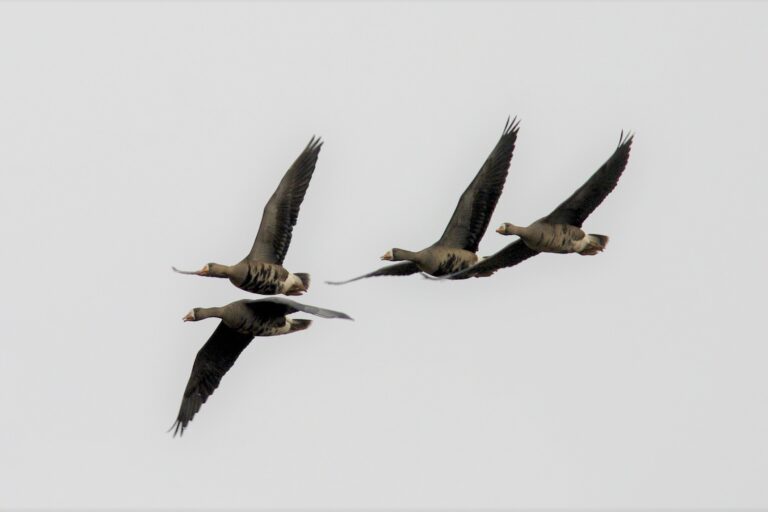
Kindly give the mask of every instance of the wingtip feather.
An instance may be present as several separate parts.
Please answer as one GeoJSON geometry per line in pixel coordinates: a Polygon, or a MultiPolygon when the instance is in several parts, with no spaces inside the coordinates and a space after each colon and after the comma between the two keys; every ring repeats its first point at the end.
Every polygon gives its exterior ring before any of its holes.
{"type": "Polygon", "coordinates": [[[166,432],[170,432],[173,430],[172,438],[174,438],[177,436],[182,437],[186,427],[179,418],[177,419],[166,432]]]}
{"type": "Polygon", "coordinates": [[[508,135],[512,133],[517,133],[519,129],[520,121],[517,116],[512,117],[508,116],[503,132],[503,135],[508,135]]]}
{"type": "Polygon", "coordinates": [[[324,142],[321,137],[317,136],[313,134],[306,148],[307,151],[319,151],[322,146],[324,142]]]}
{"type": "Polygon", "coordinates": [[[632,142],[634,137],[634,133],[632,131],[628,131],[627,130],[626,135],[624,130],[622,130],[620,135],[619,146],[620,147],[624,146],[631,145],[632,142]]]}

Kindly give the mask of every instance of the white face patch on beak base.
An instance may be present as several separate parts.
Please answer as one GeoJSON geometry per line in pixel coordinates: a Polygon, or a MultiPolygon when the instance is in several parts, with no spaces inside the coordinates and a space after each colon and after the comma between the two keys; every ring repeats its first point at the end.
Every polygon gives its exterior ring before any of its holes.
{"type": "Polygon", "coordinates": [[[384,254],[380,259],[382,260],[391,261],[393,258],[393,252],[394,251],[390,250],[384,254]]]}
{"type": "Polygon", "coordinates": [[[194,312],[194,310],[190,310],[183,318],[183,320],[184,322],[189,321],[194,321],[196,320],[194,312]]]}

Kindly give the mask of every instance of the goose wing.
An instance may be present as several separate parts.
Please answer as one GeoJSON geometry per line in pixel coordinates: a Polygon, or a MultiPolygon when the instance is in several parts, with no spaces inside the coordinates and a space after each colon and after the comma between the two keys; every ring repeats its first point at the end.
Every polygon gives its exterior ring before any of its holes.
{"type": "Polygon", "coordinates": [[[404,261],[389,265],[366,274],[350,279],[342,281],[326,281],[327,284],[338,285],[344,284],[370,277],[385,276],[405,276],[414,274],[420,271],[419,267],[415,263],[408,261],[404,261]]]}
{"type": "Polygon", "coordinates": [[[290,244],[292,235],[292,230],[297,221],[301,205],[315,168],[319,153],[323,143],[319,138],[312,137],[309,143],[285,174],[277,188],[264,208],[260,226],[251,250],[246,259],[271,263],[282,264],[290,244]]]}
{"type": "Polygon", "coordinates": [[[483,259],[474,265],[463,270],[443,277],[441,279],[459,280],[478,276],[489,275],[500,269],[513,266],[540,253],[530,248],[522,240],[518,240],[509,244],[505,247],[491,256],[483,259]]]}
{"type": "Polygon", "coordinates": [[[514,149],[519,127],[519,123],[515,117],[510,123],[508,119],[501,137],[497,144],[471,183],[462,195],[452,216],[445,230],[440,239],[435,245],[439,245],[476,252],[480,241],[484,234],[504,186],[514,149]]]}
{"type": "Polygon", "coordinates": [[[619,145],[611,156],[583,185],[546,217],[541,220],[553,224],[568,224],[580,227],[590,214],[595,210],[617,185],[619,179],[627,164],[634,135],[629,134],[625,137],[622,131],[619,145]]]}
{"type": "Polygon", "coordinates": [[[251,341],[254,336],[238,333],[221,322],[202,348],[198,351],[183,397],[176,421],[172,427],[174,438],[177,434],[182,435],[188,424],[218,386],[222,378],[232,366],[240,354],[251,341]]]}
{"type": "Polygon", "coordinates": [[[288,299],[280,297],[271,297],[263,299],[251,300],[246,303],[257,315],[268,316],[272,317],[279,316],[283,316],[297,312],[302,312],[325,318],[339,318],[351,320],[353,319],[345,313],[304,304],[288,299]]]}

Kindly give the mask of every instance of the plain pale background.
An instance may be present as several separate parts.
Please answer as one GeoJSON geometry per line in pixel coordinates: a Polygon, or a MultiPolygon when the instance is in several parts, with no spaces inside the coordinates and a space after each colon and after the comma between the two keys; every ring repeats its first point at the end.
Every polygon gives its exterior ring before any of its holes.
{"type": "Polygon", "coordinates": [[[768,506],[768,345],[765,330],[768,76],[766,66],[768,5],[755,3],[319,3],[4,3],[0,5],[0,245],[2,333],[0,369],[0,507],[752,507],[768,506]],[[347,311],[357,322],[319,320],[305,333],[253,342],[180,440],[168,435],[196,352],[216,326],[214,321],[185,324],[180,319],[191,307],[220,305],[247,296],[224,281],[176,275],[169,266],[196,268],[209,261],[235,263],[249,250],[266,199],[313,133],[326,140],[285,262],[289,270],[311,272],[315,280],[303,302],[347,311]],[[420,278],[381,278],[333,288],[322,281],[355,276],[380,266],[378,257],[393,246],[418,250],[438,239],[460,195],[493,147],[509,114],[523,119],[510,174],[480,252],[488,255],[512,241],[491,231],[503,221],[527,223],[547,213],[586,179],[613,151],[623,128],[637,133],[629,165],[618,187],[586,224],[587,230],[612,236],[607,252],[595,257],[544,255],[484,280],[437,284],[420,278]]]}

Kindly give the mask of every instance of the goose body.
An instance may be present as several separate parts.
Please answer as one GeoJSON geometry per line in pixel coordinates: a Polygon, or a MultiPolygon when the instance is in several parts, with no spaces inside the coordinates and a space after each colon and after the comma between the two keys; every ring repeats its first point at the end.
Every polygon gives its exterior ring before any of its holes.
{"type": "Polygon", "coordinates": [[[264,208],[260,225],[250,253],[241,261],[234,265],[224,265],[211,262],[198,271],[181,271],[174,268],[175,272],[212,277],[228,278],[232,284],[246,291],[263,295],[300,295],[307,291],[310,283],[309,274],[301,273],[293,274],[283,267],[283,262],[290,244],[293,228],[297,221],[301,205],[313,174],[322,144],[321,140],[313,138],[285,174],[277,188],[264,208]]]}
{"type": "Polygon", "coordinates": [[[216,389],[224,375],[232,366],[241,353],[255,337],[275,336],[287,334],[306,329],[311,325],[311,320],[291,318],[287,315],[297,312],[302,312],[325,318],[352,319],[344,313],[303,304],[284,298],[272,297],[258,300],[240,300],[222,307],[204,308],[195,308],[184,317],[184,321],[197,321],[209,318],[219,318],[220,322],[217,328],[197,354],[183,397],[177,419],[173,426],[174,434],[182,434],[201,406],[216,389]]]}
{"type": "Polygon", "coordinates": [[[435,276],[441,276],[457,272],[471,266],[477,262],[478,258],[477,254],[468,250],[438,245],[434,245],[417,252],[412,252],[399,249],[393,249],[383,256],[382,259],[393,261],[407,261],[413,263],[419,271],[435,276]]]}
{"type": "Polygon", "coordinates": [[[529,226],[521,228],[507,223],[503,224],[497,231],[501,234],[508,235],[517,235],[530,248],[538,252],[545,252],[565,254],[574,252],[585,255],[593,255],[603,250],[607,244],[609,238],[605,235],[587,234],[579,227],[567,224],[554,224],[543,221],[537,221],[529,226]]]}
{"type": "Polygon", "coordinates": [[[289,295],[300,295],[308,289],[310,282],[309,274],[294,274],[285,269],[282,265],[246,259],[235,265],[229,266],[210,264],[203,268],[204,275],[228,278],[233,285],[241,289],[255,294],[268,295],[284,294],[289,295]]]}
{"type": "Polygon", "coordinates": [[[633,135],[626,136],[622,133],[618,146],[611,156],[584,184],[547,216],[526,227],[522,227],[507,223],[501,225],[496,232],[505,235],[516,235],[521,238],[511,243],[496,253],[461,271],[444,277],[448,279],[466,279],[472,277],[485,277],[491,275],[500,269],[516,265],[542,252],[561,253],[578,253],[584,255],[594,255],[603,250],[608,243],[609,237],[604,235],[588,234],[581,229],[583,224],[589,216],[615,188],[627,164],[633,140],[633,135]]]}
{"type": "Polygon", "coordinates": [[[423,250],[414,252],[396,248],[391,249],[380,259],[397,262],[369,273],[344,281],[329,281],[328,284],[343,284],[370,277],[381,276],[403,276],[423,272],[433,276],[441,276],[458,272],[475,264],[478,259],[476,254],[479,243],[484,234],[504,186],[515,145],[519,126],[517,119],[507,122],[498,142],[471,183],[463,193],[443,234],[437,242],[423,250]]]}

